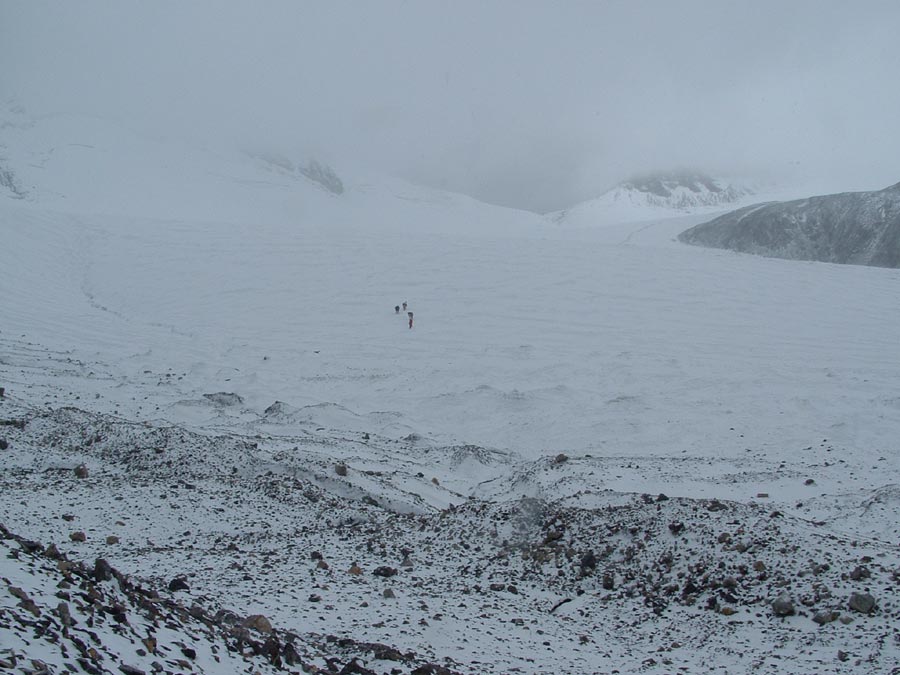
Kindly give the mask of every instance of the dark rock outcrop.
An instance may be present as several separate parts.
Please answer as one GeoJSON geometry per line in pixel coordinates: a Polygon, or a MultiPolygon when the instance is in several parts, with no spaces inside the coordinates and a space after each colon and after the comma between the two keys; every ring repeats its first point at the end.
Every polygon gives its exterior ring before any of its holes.
{"type": "Polygon", "coordinates": [[[879,191],[833,194],[786,202],[772,202],[742,208],[682,232],[678,238],[685,243],[780,258],[900,268],[900,183],[879,191]]]}
{"type": "Polygon", "coordinates": [[[317,183],[333,194],[339,195],[344,192],[344,188],[343,183],[331,167],[312,158],[305,167],[298,167],[298,171],[307,178],[317,183]]]}

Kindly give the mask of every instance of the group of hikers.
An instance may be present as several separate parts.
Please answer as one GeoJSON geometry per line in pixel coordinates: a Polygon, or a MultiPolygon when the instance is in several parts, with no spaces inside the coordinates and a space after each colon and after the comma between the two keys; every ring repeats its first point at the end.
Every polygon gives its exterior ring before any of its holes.
{"type": "MultiPolygon", "coordinates": [[[[414,315],[412,311],[407,311],[408,304],[405,300],[402,304],[402,309],[407,312],[408,320],[408,325],[409,329],[413,329],[413,317],[414,315]]],[[[395,309],[395,314],[400,314],[401,309],[401,305],[396,305],[394,309],[395,309]]]]}

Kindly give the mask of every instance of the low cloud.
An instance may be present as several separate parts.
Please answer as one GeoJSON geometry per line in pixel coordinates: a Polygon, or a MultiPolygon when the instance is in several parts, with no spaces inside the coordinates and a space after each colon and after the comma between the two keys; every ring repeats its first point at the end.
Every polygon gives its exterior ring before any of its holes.
{"type": "Polygon", "coordinates": [[[361,164],[498,203],[541,211],[561,208],[595,195],[631,173],[682,166],[853,189],[874,188],[898,181],[900,94],[893,84],[900,69],[900,45],[893,34],[900,18],[900,3],[823,1],[733,3],[641,1],[592,3],[498,2],[268,2],[264,3],[158,2],[3,3],[0,7],[0,87],[37,112],[78,112],[107,116],[156,133],[310,152],[333,163],[361,164]]]}

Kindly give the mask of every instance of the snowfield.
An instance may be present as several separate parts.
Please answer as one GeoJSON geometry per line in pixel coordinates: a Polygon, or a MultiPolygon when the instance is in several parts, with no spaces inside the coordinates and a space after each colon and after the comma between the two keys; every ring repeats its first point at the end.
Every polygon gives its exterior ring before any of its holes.
{"type": "Polygon", "coordinates": [[[692,215],[580,228],[393,180],[337,171],[346,191],[339,196],[258,154],[194,150],[71,118],[30,119],[17,112],[0,132],[0,168],[13,174],[17,192],[0,193],[0,440],[0,525],[0,666],[12,672],[78,669],[219,673],[253,670],[358,673],[897,673],[900,660],[900,330],[899,270],[785,261],[686,246],[674,238],[704,218],[692,215]],[[64,644],[59,575],[72,587],[70,634],[101,643],[94,656],[64,644]],[[52,543],[79,568],[65,569],[43,548],[52,543]],[[416,316],[413,330],[393,308],[405,300],[416,316]],[[97,571],[97,557],[107,561],[125,582],[97,571]],[[390,658],[366,644],[392,648],[404,658],[390,658]],[[156,589],[149,601],[129,584],[156,589]]]}

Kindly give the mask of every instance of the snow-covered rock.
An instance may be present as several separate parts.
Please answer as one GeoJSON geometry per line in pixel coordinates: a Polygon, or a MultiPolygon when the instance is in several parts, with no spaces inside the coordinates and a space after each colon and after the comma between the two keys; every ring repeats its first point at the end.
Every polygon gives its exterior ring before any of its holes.
{"type": "Polygon", "coordinates": [[[617,222],[635,222],[676,215],[708,212],[721,210],[744,200],[754,192],[748,187],[728,182],[720,178],[715,178],[698,171],[680,170],[644,174],[622,182],[600,196],[559,212],[548,214],[554,221],[564,225],[582,227],[611,224],[617,222]]]}
{"type": "Polygon", "coordinates": [[[881,190],[868,192],[852,192],[812,197],[787,202],[765,203],[742,208],[690,229],[679,235],[679,239],[686,243],[781,258],[888,267],[900,267],[900,183],[881,190]]]}

